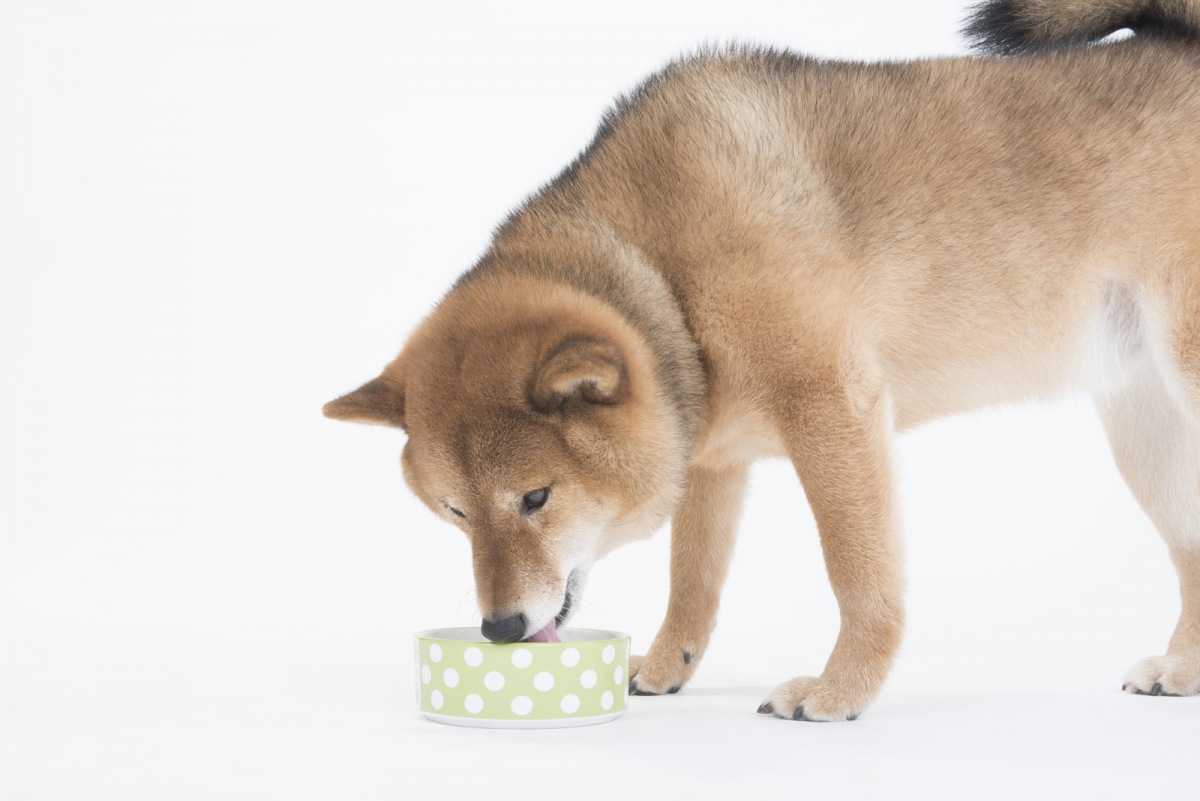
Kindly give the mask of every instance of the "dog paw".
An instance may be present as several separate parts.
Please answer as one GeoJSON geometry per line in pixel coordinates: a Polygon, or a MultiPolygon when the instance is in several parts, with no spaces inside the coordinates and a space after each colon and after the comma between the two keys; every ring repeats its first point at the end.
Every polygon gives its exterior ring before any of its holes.
{"type": "Polygon", "coordinates": [[[629,675],[629,695],[657,695],[677,693],[690,676],[692,659],[690,652],[682,652],[674,659],[661,657],[652,650],[650,654],[643,656],[630,656],[629,675]]]}
{"type": "Polygon", "coordinates": [[[1186,696],[1200,694],[1200,658],[1171,655],[1147,657],[1136,664],[1127,675],[1121,690],[1128,693],[1147,695],[1186,696]]]}
{"type": "Polygon", "coordinates": [[[784,683],[775,688],[758,709],[759,714],[767,714],[786,719],[822,722],[851,721],[857,718],[869,699],[858,698],[837,689],[836,685],[818,677],[800,677],[784,683]]]}

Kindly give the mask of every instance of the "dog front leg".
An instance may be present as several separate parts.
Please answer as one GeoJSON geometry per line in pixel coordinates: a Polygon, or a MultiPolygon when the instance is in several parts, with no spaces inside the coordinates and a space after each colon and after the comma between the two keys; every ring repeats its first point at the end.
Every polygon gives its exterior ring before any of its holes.
{"type": "Polygon", "coordinates": [[[892,428],[890,404],[881,382],[849,383],[854,374],[841,369],[826,381],[815,382],[801,391],[784,424],[794,464],[814,514],[831,584],[839,605],[842,626],[833,651],[820,677],[797,677],[777,687],[760,707],[758,712],[796,720],[829,721],[853,720],[880,691],[900,642],[903,625],[901,549],[893,506],[889,451],[892,428]]]}
{"type": "Polygon", "coordinates": [[[683,500],[673,520],[671,539],[670,592],[667,615],[648,653],[644,656],[632,656],[630,666],[630,693],[640,695],[675,693],[690,678],[705,651],[715,624],[721,590],[727,574],[748,473],[747,464],[716,469],[693,466],[689,471],[683,500]]]}

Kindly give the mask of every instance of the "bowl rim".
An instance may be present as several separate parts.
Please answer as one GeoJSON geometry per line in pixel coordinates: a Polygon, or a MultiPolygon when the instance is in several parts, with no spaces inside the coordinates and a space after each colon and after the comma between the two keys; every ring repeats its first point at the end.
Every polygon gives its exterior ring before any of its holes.
{"type": "Polygon", "coordinates": [[[628,634],[611,630],[584,628],[563,628],[558,634],[572,634],[570,639],[563,638],[560,642],[531,642],[495,643],[484,638],[479,627],[459,626],[423,630],[416,633],[415,637],[420,640],[489,646],[505,648],[510,647],[561,647],[581,644],[617,642],[631,638],[628,634]],[[468,638],[467,634],[474,635],[468,638]]]}

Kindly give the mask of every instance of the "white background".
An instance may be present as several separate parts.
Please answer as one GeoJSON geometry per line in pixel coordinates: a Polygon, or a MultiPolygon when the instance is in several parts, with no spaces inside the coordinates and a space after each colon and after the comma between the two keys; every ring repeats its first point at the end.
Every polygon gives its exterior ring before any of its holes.
{"type": "MultiPolygon", "coordinates": [[[[874,58],[958,54],[964,3],[943,1],[492,3],[310,2],[4,2],[0,6],[0,798],[568,798],[657,791],[676,797],[1101,798],[1195,793],[1200,701],[1120,695],[1125,668],[1164,648],[1179,609],[1174,577],[1161,542],[1119,479],[1088,399],[988,412],[934,424],[902,438],[898,450],[908,547],[910,625],[902,654],[880,700],[855,724],[798,724],[755,716],[755,707],[776,682],[821,671],[838,621],[804,499],[786,463],[758,465],[716,636],[694,682],[676,697],[636,698],[622,720],[586,730],[482,732],[435,725],[415,717],[411,633],[423,627],[477,623],[466,540],[428,513],[401,484],[399,432],[333,423],[319,416],[322,403],[374,375],[457,274],[482,252],[493,224],[584,147],[610,100],[670,58],[704,42],[760,41],[828,57],[874,58]]],[[[576,624],[626,629],[643,652],[665,612],[668,537],[663,532],[598,564],[576,624]]]]}

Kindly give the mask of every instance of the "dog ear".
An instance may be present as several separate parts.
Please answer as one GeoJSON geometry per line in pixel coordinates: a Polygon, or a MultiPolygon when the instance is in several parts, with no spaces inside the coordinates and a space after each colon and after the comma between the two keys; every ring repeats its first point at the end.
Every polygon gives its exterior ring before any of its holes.
{"type": "Polygon", "coordinates": [[[385,425],[405,429],[405,395],[403,382],[385,373],[355,390],[328,403],[323,408],[324,415],[332,419],[354,422],[385,425]]]}
{"type": "Polygon", "coordinates": [[[576,401],[600,405],[612,405],[620,402],[628,392],[628,383],[624,359],[616,345],[588,338],[574,337],[563,341],[543,357],[534,375],[530,393],[532,403],[536,409],[545,413],[561,411],[568,403],[576,401]]]}

